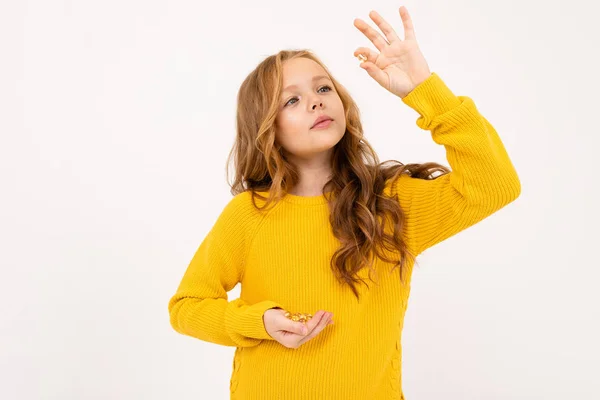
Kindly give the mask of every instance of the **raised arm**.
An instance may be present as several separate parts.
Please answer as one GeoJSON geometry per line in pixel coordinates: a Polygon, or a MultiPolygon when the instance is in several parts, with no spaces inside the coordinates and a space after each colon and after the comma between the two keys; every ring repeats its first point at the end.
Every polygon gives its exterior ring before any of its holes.
{"type": "Polygon", "coordinates": [[[392,189],[397,195],[400,202],[407,210],[407,231],[413,247],[417,254],[480,221],[516,199],[521,191],[520,181],[513,165],[494,127],[480,114],[471,98],[464,96],[455,96],[435,72],[401,100],[420,114],[416,124],[421,128],[430,131],[434,141],[446,148],[446,155],[452,171],[431,181],[402,175],[396,180],[392,189]]]}

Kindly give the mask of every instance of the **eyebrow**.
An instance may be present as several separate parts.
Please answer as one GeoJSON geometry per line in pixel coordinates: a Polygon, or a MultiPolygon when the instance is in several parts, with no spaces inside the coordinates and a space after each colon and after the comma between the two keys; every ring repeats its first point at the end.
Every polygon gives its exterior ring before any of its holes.
{"type": "MultiPolygon", "coordinates": [[[[331,80],[328,76],[324,75],[317,75],[312,78],[313,83],[314,82],[321,79],[325,78],[326,79],[331,80]]],[[[283,92],[287,91],[292,88],[297,88],[297,85],[288,85],[283,91],[283,92]]]]}

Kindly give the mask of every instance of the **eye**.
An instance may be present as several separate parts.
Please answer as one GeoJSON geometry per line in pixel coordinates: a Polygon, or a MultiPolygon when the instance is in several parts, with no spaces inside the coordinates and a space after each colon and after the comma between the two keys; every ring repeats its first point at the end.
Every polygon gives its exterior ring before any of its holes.
{"type": "MultiPolygon", "coordinates": [[[[321,87],[317,90],[319,91],[319,90],[327,88],[328,89],[327,92],[331,91],[332,89],[329,85],[325,85],[321,87]]],[[[293,100],[297,98],[295,97],[291,98],[284,106],[285,107],[293,100]]],[[[294,104],[293,102],[292,105],[294,104]]]]}
{"type": "Polygon", "coordinates": [[[333,89],[328,85],[325,85],[323,86],[318,90],[322,89],[327,88],[329,92],[330,91],[333,89]]]}

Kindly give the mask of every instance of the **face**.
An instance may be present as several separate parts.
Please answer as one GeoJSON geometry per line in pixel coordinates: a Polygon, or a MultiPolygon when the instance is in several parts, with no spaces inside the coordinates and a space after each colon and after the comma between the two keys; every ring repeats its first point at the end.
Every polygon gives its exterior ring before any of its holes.
{"type": "Polygon", "coordinates": [[[308,159],[329,154],[345,133],[346,127],[345,115],[342,102],[325,70],[316,61],[301,57],[285,61],[283,65],[283,91],[279,101],[279,111],[275,121],[276,135],[276,140],[284,149],[290,158],[308,159]],[[332,119],[326,127],[319,126],[313,127],[316,118],[325,115],[332,119]]]}

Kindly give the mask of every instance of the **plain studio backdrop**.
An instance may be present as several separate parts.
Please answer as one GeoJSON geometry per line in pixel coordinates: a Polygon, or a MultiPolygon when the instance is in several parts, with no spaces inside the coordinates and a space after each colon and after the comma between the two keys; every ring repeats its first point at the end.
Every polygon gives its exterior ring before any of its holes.
{"type": "MultiPolygon", "coordinates": [[[[448,165],[444,148],[416,125],[417,113],[379,85],[359,65],[354,49],[374,46],[352,23],[357,16],[378,29],[367,13],[375,9],[404,37],[398,7],[406,5],[413,19],[417,39],[432,71],[437,73],[455,94],[469,96],[498,132],[522,181],[520,198],[473,227],[424,252],[415,270],[403,334],[403,388],[407,399],[599,399],[599,324],[598,185],[597,175],[599,92],[597,48],[600,32],[592,6],[580,2],[525,1],[483,2],[474,0],[446,1],[216,1],[23,1],[3,0],[0,9],[0,264],[0,398],[8,400],[35,399],[227,399],[234,349],[180,335],[170,327],[167,305],[198,246],[231,196],[225,174],[226,159],[234,139],[236,93],[245,76],[265,57],[282,49],[309,48],[316,53],[359,103],[366,136],[382,160],[395,159],[405,163],[433,161],[448,165]]],[[[240,285],[229,293],[229,301],[239,297],[240,285]]]]}

